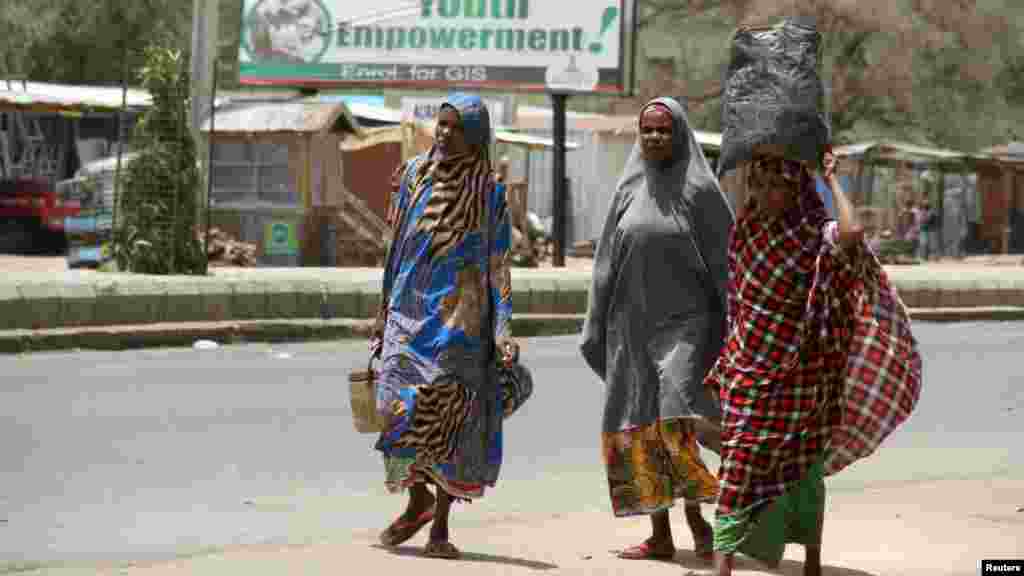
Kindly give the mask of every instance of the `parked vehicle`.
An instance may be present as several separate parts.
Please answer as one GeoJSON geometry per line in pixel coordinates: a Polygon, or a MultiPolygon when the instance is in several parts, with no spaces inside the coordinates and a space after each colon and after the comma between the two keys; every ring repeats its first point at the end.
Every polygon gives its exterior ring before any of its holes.
{"type": "Polygon", "coordinates": [[[77,214],[77,207],[64,201],[48,180],[35,178],[0,179],[0,253],[60,253],[65,245],[64,227],[66,218],[77,214]]]}
{"type": "MultiPolygon", "coordinates": [[[[78,212],[65,218],[63,226],[68,243],[67,260],[68,268],[96,268],[111,260],[110,242],[113,227],[115,192],[115,176],[117,168],[117,157],[111,157],[95,161],[84,166],[77,171],[74,178],[62,181],[57,184],[58,193],[65,203],[76,207],[78,212]]],[[[122,170],[137,155],[129,153],[124,155],[121,160],[122,170]]]]}

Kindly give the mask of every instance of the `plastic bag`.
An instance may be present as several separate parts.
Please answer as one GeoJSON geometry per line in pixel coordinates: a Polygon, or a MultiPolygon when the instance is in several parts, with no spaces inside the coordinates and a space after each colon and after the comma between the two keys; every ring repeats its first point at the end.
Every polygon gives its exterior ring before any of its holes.
{"type": "Polygon", "coordinates": [[[824,88],[818,72],[821,37],[811,19],[788,19],[772,26],[741,27],[733,36],[730,63],[727,69],[723,86],[722,107],[723,140],[718,170],[719,177],[750,159],[753,146],[766,144],[782,146],[787,158],[819,164],[829,139],[829,127],[821,111],[824,98],[824,88]]]}

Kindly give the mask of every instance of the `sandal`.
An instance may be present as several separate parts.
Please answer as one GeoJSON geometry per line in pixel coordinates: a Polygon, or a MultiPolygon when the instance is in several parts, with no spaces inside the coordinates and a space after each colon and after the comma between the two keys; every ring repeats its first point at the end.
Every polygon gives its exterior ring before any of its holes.
{"type": "Polygon", "coordinates": [[[674,546],[667,549],[659,549],[654,546],[650,540],[638,545],[631,547],[619,552],[618,557],[622,559],[635,560],[672,560],[675,556],[675,550],[674,546]]]}
{"type": "Polygon", "coordinates": [[[438,541],[430,540],[427,544],[424,550],[424,555],[431,558],[450,559],[457,559],[461,556],[461,552],[453,545],[448,541],[438,541]]]}
{"type": "Polygon", "coordinates": [[[421,529],[432,521],[434,517],[434,509],[431,507],[422,512],[416,520],[412,521],[404,520],[404,516],[399,518],[386,529],[380,536],[380,541],[384,546],[393,547],[397,546],[407,541],[417,534],[421,529]]]}

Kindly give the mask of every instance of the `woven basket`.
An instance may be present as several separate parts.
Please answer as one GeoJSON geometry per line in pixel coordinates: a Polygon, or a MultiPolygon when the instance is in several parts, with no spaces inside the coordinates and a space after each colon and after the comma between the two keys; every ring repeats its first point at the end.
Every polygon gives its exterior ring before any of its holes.
{"type": "Polygon", "coordinates": [[[370,363],[366,369],[353,371],[349,373],[350,393],[350,402],[355,430],[360,433],[380,433],[386,429],[386,418],[378,413],[376,409],[376,392],[378,377],[378,373],[372,366],[372,357],[370,363]]]}

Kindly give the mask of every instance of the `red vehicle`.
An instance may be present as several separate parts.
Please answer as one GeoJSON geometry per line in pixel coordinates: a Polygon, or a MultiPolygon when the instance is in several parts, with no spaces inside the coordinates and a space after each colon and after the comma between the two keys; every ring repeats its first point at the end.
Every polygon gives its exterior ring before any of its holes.
{"type": "Polygon", "coordinates": [[[79,207],[72,202],[64,203],[58,196],[55,189],[47,179],[24,178],[12,180],[0,180],[0,253],[50,252],[62,250],[66,241],[64,234],[64,217],[78,215],[79,207]]]}
{"type": "Polygon", "coordinates": [[[0,253],[62,253],[68,249],[67,233],[82,235],[80,216],[95,210],[80,194],[61,194],[74,186],[60,188],[85,164],[111,155],[111,147],[122,140],[122,134],[130,134],[137,114],[150,105],[150,96],[145,92],[114,87],[80,86],[0,79],[0,253]]]}

